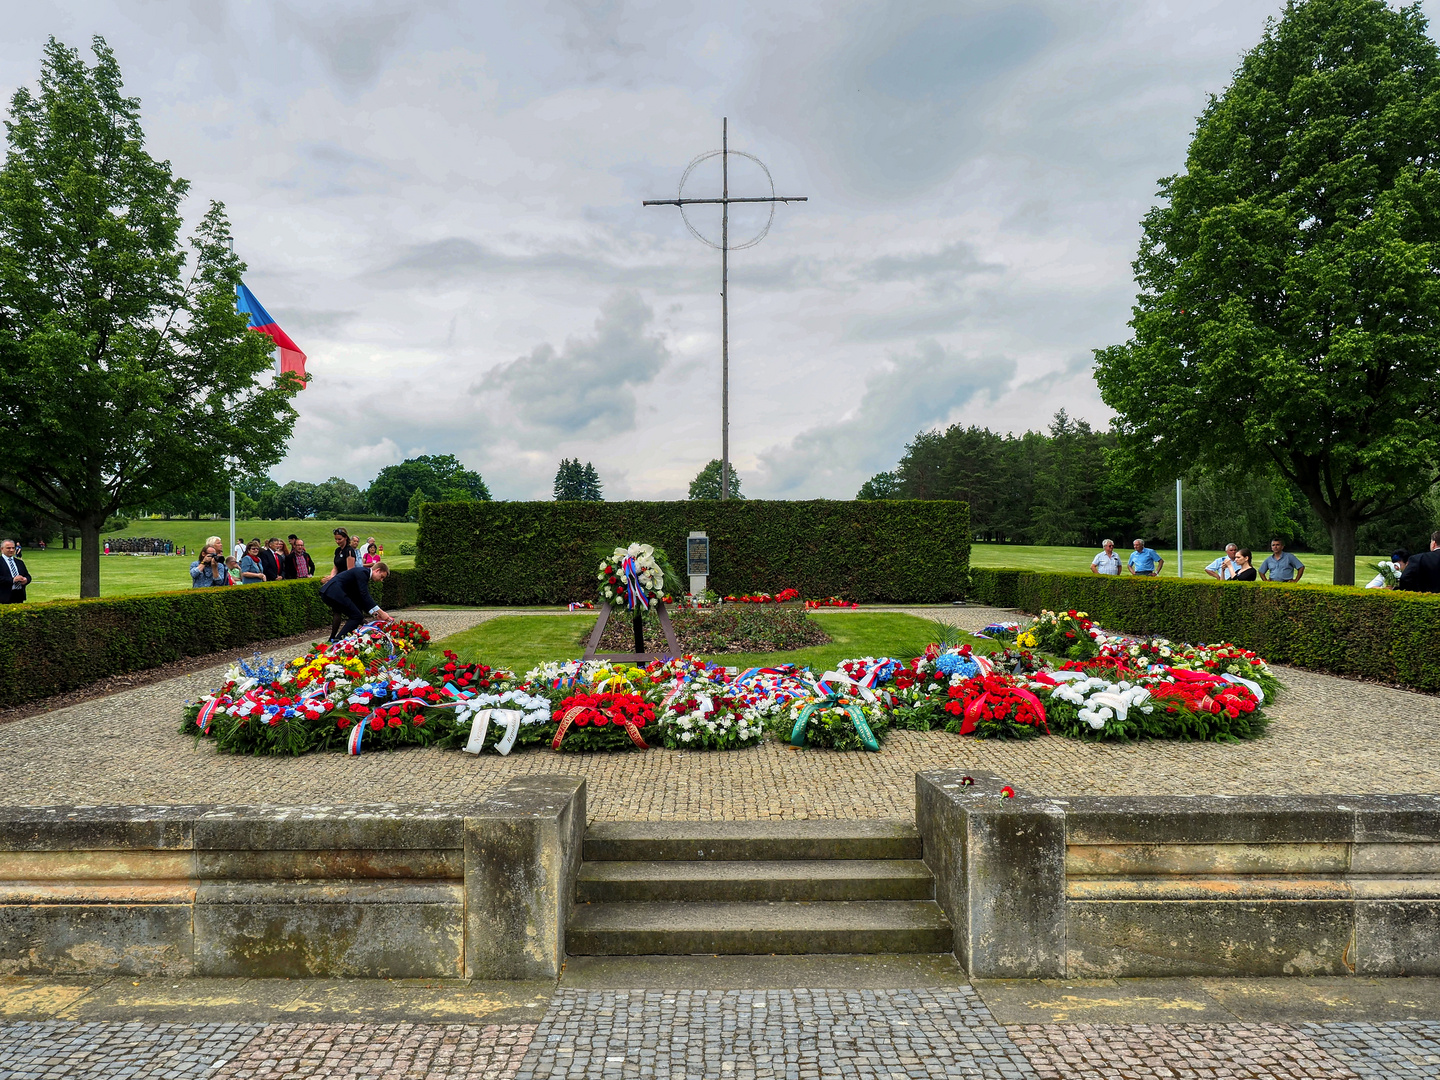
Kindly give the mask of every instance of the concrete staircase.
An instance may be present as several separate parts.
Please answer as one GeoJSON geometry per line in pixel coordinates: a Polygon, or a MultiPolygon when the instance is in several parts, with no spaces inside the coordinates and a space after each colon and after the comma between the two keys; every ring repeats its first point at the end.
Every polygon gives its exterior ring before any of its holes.
{"type": "Polygon", "coordinates": [[[900,821],[804,821],[796,822],[622,822],[593,824],[587,831],[566,942],[569,954],[597,956],[944,953],[952,949],[952,928],[934,899],[934,877],[921,859],[921,841],[912,824],[900,821]]]}

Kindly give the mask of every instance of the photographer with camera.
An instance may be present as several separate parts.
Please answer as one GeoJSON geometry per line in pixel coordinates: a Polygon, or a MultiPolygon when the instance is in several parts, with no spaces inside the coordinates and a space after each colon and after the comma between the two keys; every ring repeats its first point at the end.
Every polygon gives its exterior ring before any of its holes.
{"type": "Polygon", "coordinates": [[[226,561],[219,543],[206,545],[202,550],[200,558],[191,565],[192,587],[203,587],[228,585],[232,583],[226,567],[226,561]]]}

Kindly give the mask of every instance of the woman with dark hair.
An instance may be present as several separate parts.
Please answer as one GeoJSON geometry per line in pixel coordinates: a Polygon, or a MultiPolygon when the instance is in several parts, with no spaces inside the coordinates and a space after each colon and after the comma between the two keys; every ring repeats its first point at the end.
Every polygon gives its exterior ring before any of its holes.
{"type": "Polygon", "coordinates": [[[1257,577],[1257,571],[1251,560],[1252,554],[1250,550],[1242,548],[1237,551],[1236,561],[1239,568],[1229,580],[1234,581],[1255,581],[1257,577]]]}
{"type": "Polygon", "coordinates": [[[248,545],[244,555],[240,561],[240,580],[242,584],[249,584],[263,582],[267,580],[261,557],[262,546],[258,540],[252,540],[248,545]]]}
{"type": "Polygon", "coordinates": [[[324,580],[328,581],[337,574],[352,568],[356,565],[357,553],[347,530],[342,527],[334,530],[335,549],[332,569],[327,574],[324,580]]]}

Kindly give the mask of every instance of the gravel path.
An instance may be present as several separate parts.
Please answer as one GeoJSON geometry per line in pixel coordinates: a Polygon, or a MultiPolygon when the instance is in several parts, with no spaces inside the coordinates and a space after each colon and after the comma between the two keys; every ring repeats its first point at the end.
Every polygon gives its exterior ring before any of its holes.
{"type": "MultiPolygon", "coordinates": [[[[252,803],[474,801],[518,774],[559,772],[586,777],[593,820],[908,817],[913,811],[914,772],[925,768],[956,767],[990,771],[1031,792],[1062,794],[1394,793],[1440,791],[1440,698],[1281,667],[1277,672],[1290,689],[1273,709],[1269,736],[1251,743],[1224,745],[1157,742],[1126,746],[1092,745],[1054,737],[1019,743],[986,742],[940,733],[893,732],[878,754],[800,750],[774,743],[728,754],[654,750],[645,753],[555,754],[547,750],[477,758],[455,751],[421,749],[350,757],[335,753],[288,759],[231,757],[176,734],[183,704],[213,686],[221,669],[196,673],[0,726],[0,804],[248,802],[252,803]]],[[[500,611],[439,610],[414,612],[437,639],[505,613],[500,611]]],[[[908,609],[974,630],[1007,614],[990,608],[908,609]]]]}

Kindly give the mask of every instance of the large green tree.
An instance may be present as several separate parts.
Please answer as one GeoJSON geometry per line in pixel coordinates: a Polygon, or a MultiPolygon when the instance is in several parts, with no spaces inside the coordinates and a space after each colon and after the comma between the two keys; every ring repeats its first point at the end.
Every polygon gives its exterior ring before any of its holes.
{"type": "Polygon", "coordinates": [[[1161,203],[1147,214],[1135,269],[1139,290],[1129,343],[1097,351],[1096,380],[1128,450],[1155,477],[1264,457],[1301,492],[1332,537],[1335,584],[1352,584],[1357,527],[1422,496],[1436,480],[1440,441],[1440,61],[1418,6],[1393,11],[1381,0],[1291,0],[1256,48],[1245,56],[1229,88],[1200,116],[1183,173],[1160,181],[1161,203]]]}
{"type": "Polygon", "coordinates": [[[417,516],[419,503],[429,501],[491,501],[491,494],[481,475],[464,467],[454,455],[422,455],[382,469],[365,492],[364,500],[374,514],[393,517],[417,516]]]}
{"type": "Polygon", "coordinates": [[[553,489],[553,498],[557,501],[603,501],[603,487],[593,463],[587,462],[582,465],[577,459],[562,459],[557,469],[553,489]]]}
{"type": "Polygon", "coordinates": [[[189,185],[145,151],[138,101],[123,94],[120,67],[102,38],[94,39],[95,66],[89,68],[77,52],[51,39],[45,50],[38,92],[22,87],[13,96],[6,125],[8,147],[0,178],[0,419],[6,458],[0,489],[17,502],[78,529],[81,543],[80,596],[99,596],[99,526],[118,509],[235,474],[237,464],[265,467],[280,459],[296,415],[289,401],[302,385],[294,375],[270,379],[270,341],[250,331],[234,304],[242,267],[229,250],[229,227],[220,204],[211,203],[185,249],[180,206],[189,185]]]}
{"type": "MultiPolygon", "coordinates": [[[[722,462],[718,459],[712,459],[697,475],[690,483],[687,497],[692,500],[703,499],[719,500],[722,496],[722,462]]],[[[732,465],[729,471],[729,498],[742,500],[746,497],[741,492],[741,480],[732,465]]]]}

